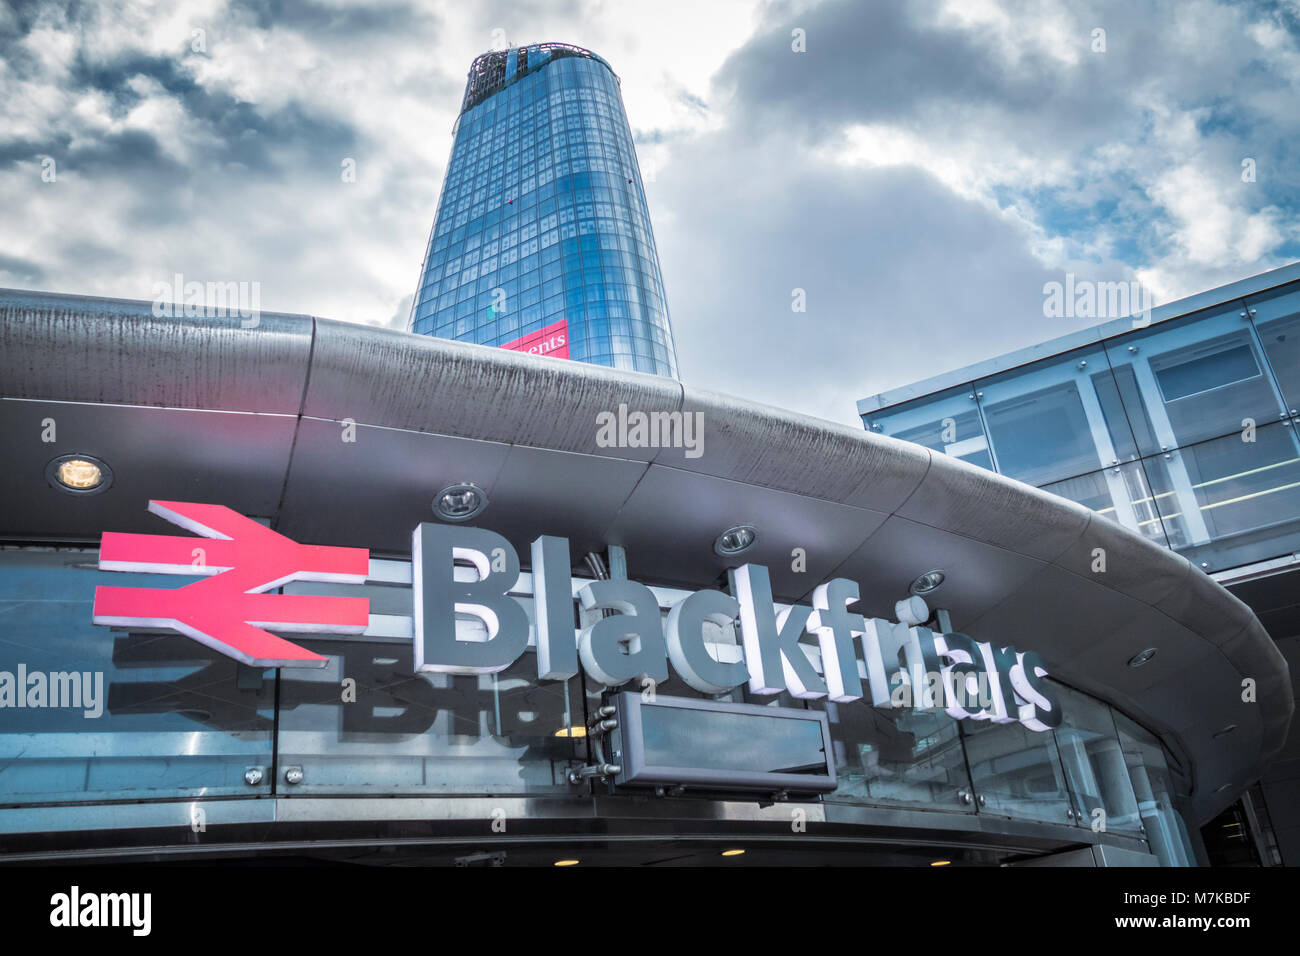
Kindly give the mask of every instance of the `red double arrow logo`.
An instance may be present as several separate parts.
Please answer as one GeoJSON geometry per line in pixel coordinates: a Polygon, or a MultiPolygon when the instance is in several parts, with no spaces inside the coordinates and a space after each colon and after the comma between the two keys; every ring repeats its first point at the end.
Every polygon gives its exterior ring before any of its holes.
{"type": "Polygon", "coordinates": [[[102,535],[99,569],[206,576],[204,580],[173,589],[96,587],[93,615],[94,624],[173,629],[239,661],[256,667],[323,666],[328,659],[268,632],[264,627],[294,633],[363,633],[369,622],[369,601],[364,598],[272,594],[264,593],[293,580],[364,583],[370,570],[368,549],[299,544],[224,506],[170,501],[150,501],[148,510],[202,538],[106,532],[102,535]]]}

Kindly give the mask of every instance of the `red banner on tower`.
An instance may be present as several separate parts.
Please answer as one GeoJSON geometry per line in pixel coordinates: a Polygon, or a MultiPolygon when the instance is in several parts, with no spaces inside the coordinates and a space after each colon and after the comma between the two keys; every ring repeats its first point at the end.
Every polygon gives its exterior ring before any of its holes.
{"type": "Polygon", "coordinates": [[[561,358],[569,359],[569,338],[566,319],[561,320],[533,333],[501,346],[502,349],[561,358]]]}

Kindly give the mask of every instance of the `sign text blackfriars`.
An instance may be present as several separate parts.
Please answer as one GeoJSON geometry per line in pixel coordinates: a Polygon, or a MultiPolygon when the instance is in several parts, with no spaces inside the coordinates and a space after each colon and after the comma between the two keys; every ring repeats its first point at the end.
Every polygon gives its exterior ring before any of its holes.
{"type": "MultiPolygon", "coordinates": [[[[793,606],[777,614],[766,567],[749,563],[734,571],[735,596],[715,590],[699,590],[674,603],[662,625],[658,600],[647,586],[628,580],[596,580],[581,587],[577,595],[583,609],[614,612],[577,631],[573,623],[571,566],[568,539],[543,535],[531,544],[538,677],[563,680],[577,675],[580,665],[597,682],[613,688],[637,679],[667,680],[669,660],[684,682],[706,694],[722,694],[746,683],[751,694],[770,695],[786,691],[798,698],[851,702],[866,698],[877,708],[943,709],[953,717],[1021,723],[1031,730],[1046,731],[1061,723],[1060,703],[1037,655],[923,627],[864,617],[847,609],[860,599],[857,583],[839,577],[816,588],[811,607],[793,606]],[[743,648],[739,660],[723,661],[708,650],[704,623],[738,626],[743,648]],[[803,634],[815,635],[821,668],[800,648],[803,634]],[[988,688],[975,705],[976,685],[988,688]]],[[[517,661],[529,645],[529,619],[522,605],[509,594],[520,577],[520,558],[505,537],[484,529],[422,523],[413,534],[415,655],[416,671],[459,674],[497,673],[517,661]],[[457,637],[457,614],[482,620],[487,639],[470,641],[457,637]],[[456,580],[457,560],[477,568],[476,580],[456,580]]]]}

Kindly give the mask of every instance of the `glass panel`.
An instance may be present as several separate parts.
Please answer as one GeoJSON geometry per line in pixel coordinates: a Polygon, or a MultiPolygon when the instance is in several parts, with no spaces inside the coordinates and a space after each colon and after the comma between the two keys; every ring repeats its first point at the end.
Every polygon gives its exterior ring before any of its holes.
{"type": "Polygon", "coordinates": [[[1070,799],[1055,739],[1051,733],[1031,731],[1018,723],[997,724],[986,721],[963,721],[962,733],[975,793],[985,801],[979,812],[1022,819],[1068,824],[1072,822],[1070,799]]]}
{"type": "Polygon", "coordinates": [[[1042,486],[1044,490],[1072,500],[1143,535],[1153,542],[1163,546],[1168,546],[1153,494],[1141,463],[1133,462],[1042,486]]]}
{"type": "Polygon", "coordinates": [[[535,655],[530,650],[508,669],[493,675],[413,675],[412,645],[303,640],[304,646],[330,658],[326,668],[282,678],[279,754],[280,767],[302,766],[303,780],[294,793],[408,793],[479,794],[570,792],[565,771],[585,754],[585,715],[576,680],[538,682],[535,655]],[[344,677],[356,680],[356,700],[345,704],[340,688],[344,677]]]}
{"type": "Polygon", "coordinates": [[[1181,820],[1173,805],[1172,795],[1174,791],[1163,748],[1153,735],[1122,714],[1115,711],[1113,715],[1148,843],[1162,866],[1194,866],[1194,855],[1187,840],[1181,820]]]}
{"type": "Polygon", "coordinates": [[[1058,747],[1078,816],[1078,825],[1102,831],[1141,835],[1141,821],[1127,768],[1109,707],[1104,704],[1069,688],[1055,684],[1062,700],[1063,723],[1055,732],[1058,747]]]}
{"type": "Polygon", "coordinates": [[[1106,347],[1123,403],[1144,456],[1208,439],[1240,432],[1247,417],[1261,426],[1278,421],[1282,410],[1275,388],[1239,306],[1190,320],[1177,320],[1117,338],[1106,347]]]}
{"type": "Polygon", "coordinates": [[[1165,403],[1171,403],[1193,395],[1253,379],[1261,373],[1253,350],[1248,343],[1223,345],[1209,353],[1186,359],[1163,369],[1153,362],[1156,379],[1165,403]]]}
{"type": "Polygon", "coordinates": [[[850,704],[825,703],[829,718],[838,774],[838,789],[823,799],[838,803],[909,807],[950,811],[974,812],[974,805],[962,803],[959,794],[971,791],[956,721],[943,712],[930,713],[906,711],[892,713],[857,702],[850,704]]]}
{"type": "Polygon", "coordinates": [[[1263,560],[1300,549],[1300,446],[1291,423],[1277,423],[1255,431],[1253,441],[1244,441],[1241,433],[1180,449],[1144,462],[1170,545],[1211,571],[1263,560]]]}
{"type": "Polygon", "coordinates": [[[987,442],[980,419],[974,391],[969,387],[960,387],[917,401],[862,416],[868,430],[916,443],[987,469],[993,469],[987,442]]]}
{"type": "Polygon", "coordinates": [[[658,703],[640,708],[645,763],[649,766],[772,773],[825,775],[829,773],[821,725],[812,720],[744,713],[711,712],[670,706],[658,697],[658,703]]]}
{"type": "Polygon", "coordinates": [[[1300,409],[1300,289],[1293,283],[1283,292],[1264,298],[1247,300],[1254,312],[1253,322],[1274,374],[1292,414],[1300,409]]]}
{"type": "Polygon", "coordinates": [[[1136,457],[1136,450],[1102,348],[1083,350],[975,383],[999,473],[1039,486],[1071,476],[1094,472],[1100,467],[1136,457]]]}
{"type": "Polygon", "coordinates": [[[95,586],[170,588],[190,583],[194,578],[98,571],[96,551],[5,550],[0,559],[0,695],[24,693],[24,708],[5,705],[0,743],[0,803],[162,798],[232,794],[243,796],[270,792],[275,672],[249,669],[185,636],[169,633],[116,629],[91,623],[95,586]],[[263,769],[262,783],[251,787],[243,778],[250,766],[263,769]]]}

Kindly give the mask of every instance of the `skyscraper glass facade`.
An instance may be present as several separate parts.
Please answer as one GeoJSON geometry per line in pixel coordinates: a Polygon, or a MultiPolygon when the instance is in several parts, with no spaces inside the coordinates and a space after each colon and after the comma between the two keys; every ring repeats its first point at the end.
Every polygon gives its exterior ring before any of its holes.
{"type": "Polygon", "coordinates": [[[541,348],[594,364],[677,377],[677,362],[659,264],[638,164],[617,78],[605,61],[587,51],[557,43],[486,53],[473,63],[410,324],[413,332],[487,345],[521,348],[520,341],[550,343],[541,348]]]}

